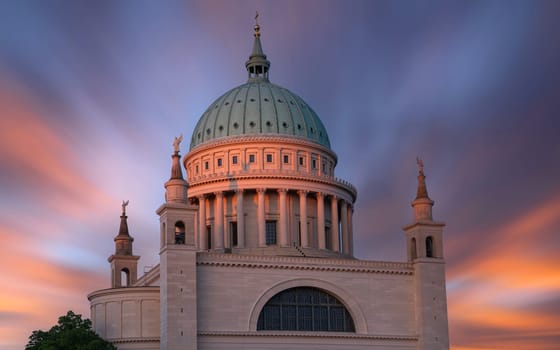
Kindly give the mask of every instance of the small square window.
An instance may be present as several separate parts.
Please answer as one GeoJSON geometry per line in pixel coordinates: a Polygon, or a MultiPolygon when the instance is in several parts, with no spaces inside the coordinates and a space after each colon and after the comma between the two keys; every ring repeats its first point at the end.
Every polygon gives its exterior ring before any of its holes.
{"type": "Polygon", "coordinates": [[[249,157],[249,163],[255,163],[255,156],[254,154],[250,154],[249,157]]]}
{"type": "Polygon", "coordinates": [[[217,160],[217,166],[220,167],[222,166],[222,160],[223,159],[219,158],[217,160]]]}
{"type": "Polygon", "coordinates": [[[272,154],[266,154],[266,159],[267,163],[272,163],[273,159],[273,158],[272,154]]]}
{"type": "Polygon", "coordinates": [[[208,170],[209,168],[209,162],[207,161],[206,160],[204,164],[205,170],[208,170]]]}
{"type": "Polygon", "coordinates": [[[289,157],[288,155],[284,155],[283,158],[283,162],[286,164],[290,163],[289,162],[289,157]]]}
{"type": "Polygon", "coordinates": [[[236,155],[232,156],[232,164],[238,164],[238,157],[239,156],[236,155]]]}

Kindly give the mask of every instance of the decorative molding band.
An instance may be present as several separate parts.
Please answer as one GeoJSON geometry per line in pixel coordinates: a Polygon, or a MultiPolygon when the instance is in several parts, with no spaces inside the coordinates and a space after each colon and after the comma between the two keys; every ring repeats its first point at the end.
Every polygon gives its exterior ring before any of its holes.
{"type": "Polygon", "coordinates": [[[246,135],[234,136],[229,136],[216,139],[200,144],[189,150],[189,151],[185,156],[185,158],[189,158],[195,154],[219,146],[241,143],[256,143],[269,142],[286,144],[288,142],[298,145],[311,147],[322,150],[332,156],[336,165],[337,161],[337,156],[334,151],[318,143],[303,137],[289,135],[281,136],[275,133],[271,134],[246,135]]]}
{"type": "Polygon", "coordinates": [[[137,343],[159,343],[161,338],[157,337],[146,337],[144,338],[117,338],[107,339],[111,342],[115,344],[137,343]]]}
{"type": "Polygon", "coordinates": [[[293,180],[297,180],[306,181],[335,186],[349,192],[355,200],[357,196],[357,190],[352,184],[347,181],[333,177],[309,176],[302,175],[300,172],[292,171],[294,172],[281,171],[274,169],[269,170],[257,170],[249,172],[245,171],[242,172],[229,174],[224,172],[223,174],[214,174],[207,176],[198,176],[188,184],[190,188],[213,183],[224,182],[233,182],[246,179],[270,179],[293,180]]]}
{"type": "Polygon", "coordinates": [[[318,338],[340,338],[363,339],[393,341],[411,341],[413,342],[418,341],[418,336],[392,335],[372,335],[351,333],[335,332],[313,332],[281,331],[263,331],[247,332],[241,331],[237,332],[233,331],[203,331],[198,332],[198,336],[212,336],[235,337],[295,337],[318,338]]]}
{"type": "Polygon", "coordinates": [[[206,253],[197,255],[197,265],[205,265],[229,267],[259,268],[264,269],[312,270],[321,271],[371,273],[402,275],[413,275],[414,271],[413,265],[408,263],[399,263],[367,261],[344,259],[293,257],[237,255],[226,254],[206,253]]]}

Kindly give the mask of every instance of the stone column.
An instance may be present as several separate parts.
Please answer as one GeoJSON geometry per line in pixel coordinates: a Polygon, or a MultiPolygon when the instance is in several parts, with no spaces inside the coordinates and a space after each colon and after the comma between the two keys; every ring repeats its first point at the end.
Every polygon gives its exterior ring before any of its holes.
{"type": "Polygon", "coordinates": [[[348,255],[349,253],[349,246],[348,225],[348,215],[347,202],[344,200],[342,200],[341,205],[341,227],[342,233],[341,231],[342,239],[342,249],[341,249],[344,255],[348,255]]]}
{"type": "Polygon", "coordinates": [[[289,246],[288,237],[288,233],[287,210],[287,189],[278,189],[279,197],[279,227],[279,234],[280,232],[279,241],[279,246],[289,246]]]}
{"type": "Polygon", "coordinates": [[[352,205],[348,205],[348,222],[349,242],[349,255],[353,256],[353,207],[352,205]]]}
{"type": "Polygon", "coordinates": [[[207,231],[206,224],[206,199],[205,195],[202,195],[198,197],[199,201],[199,237],[200,249],[203,250],[207,250],[208,248],[208,241],[206,235],[207,231]]]}
{"type": "Polygon", "coordinates": [[[300,243],[302,247],[309,247],[309,242],[307,226],[307,197],[308,191],[302,191],[298,191],[299,196],[300,208],[300,223],[301,241],[300,243]]]}
{"type": "Polygon", "coordinates": [[[316,193],[317,207],[317,214],[318,236],[318,249],[326,249],[325,232],[325,225],[324,202],[324,194],[320,192],[316,193]]]}
{"type": "Polygon", "coordinates": [[[266,247],[265,211],[265,193],[266,189],[257,189],[257,217],[258,239],[258,243],[259,247],[266,247]]]}
{"type": "Polygon", "coordinates": [[[214,221],[214,234],[213,236],[214,240],[212,249],[224,249],[224,223],[223,206],[224,208],[223,201],[223,192],[219,192],[215,192],[215,197],[214,202],[215,200],[214,221]]]}
{"type": "Polygon", "coordinates": [[[338,213],[338,199],[337,197],[333,195],[331,199],[331,220],[332,244],[332,250],[336,252],[340,252],[339,243],[339,236],[338,213]]]}
{"type": "Polygon", "coordinates": [[[237,215],[237,248],[244,248],[245,240],[245,227],[244,216],[243,189],[236,190],[237,208],[236,207],[237,215]]]}

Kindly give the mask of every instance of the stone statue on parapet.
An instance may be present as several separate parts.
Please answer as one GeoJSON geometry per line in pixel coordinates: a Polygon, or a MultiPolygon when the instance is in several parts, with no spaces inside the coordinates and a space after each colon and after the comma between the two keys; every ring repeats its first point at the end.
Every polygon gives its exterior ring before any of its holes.
{"type": "Polygon", "coordinates": [[[128,199],[127,201],[125,201],[123,199],[122,206],[122,215],[126,215],[126,207],[129,203],[128,199]]]}
{"type": "Polygon", "coordinates": [[[174,140],[173,144],[174,148],[174,152],[178,154],[180,151],[180,143],[181,143],[183,139],[183,135],[182,134],[178,137],[175,137],[174,140]]]}

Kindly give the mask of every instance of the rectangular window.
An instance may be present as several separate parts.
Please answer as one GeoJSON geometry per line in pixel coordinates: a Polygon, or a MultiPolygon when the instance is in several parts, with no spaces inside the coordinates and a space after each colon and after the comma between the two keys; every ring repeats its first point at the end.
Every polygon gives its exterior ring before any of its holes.
{"type": "Polygon", "coordinates": [[[304,166],[304,159],[305,161],[304,157],[299,157],[299,164],[300,166],[304,166]]]}
{"type": "Polygon", "coordinates": [[[205,161],[204,166],[205,166],[205,170],[208,170],[209,168],[209,162],[207,161],[205,161]]]}
{"type": "Polygon", "coordinates": [[[238,164],[238,157],[239,156],[236,155],[232,156],[232,164],[238,164]]]}
{"type": "Polygon", "coordinates": [[[322,172],[325,173],[326,171],[326,164],[324,163],[322,163],[322,172]]]}
{"type": "Polygon", "coordinates": [[[276,236],[276,227],[277,221],[268,220],[267,219],[265,229],[266,227],[266,244],[269,245],[275,245],[277,241],[276,236]]]}
{"type": "Polygon", "coordinates": [[[273,159],[273,158],[272,154],[266,154],[266,159],[267,163],[272,163],[273,159]]]}
{"type": "Polygon", "coordinates": [[[289,157],[288,155],[284,155],[283,158],[283,162],[286,164],[290,163],[289,162],[289,157]]]}
{"type": "Polygon", "coordinates": [[[211,249],[212,247],[212,230],[211,225],[209,225],[206,227],[207,235],[207,245],[208,249],[211,249]]]}
{"type": "Polygon", "coordinates": [[[313,169],[317,169],[317,161],[316,159],[312,159],[312,167],[313,169]]]}
{"type": "Polygon", "coordinates": [[[255,156],[254,154],[250,154],[249,157],[249,163],[255,163],[255,156]]]}
{"type": "Polygon", "coordinates": [[[223,159],[219,158],[217,160],[217,166],[220,167],[222,166],[222,160],[223,159]]]}
{"type": "Polygon", "coordinates": [[[199,167],[200,166],[196,165],[196,174],[200,173],[199,172],[199,167]]]}
{"type": "Polygon", "coordinates": [[[231,223],[230,221],[230,229],[231,245],[234,247],[238,245],[238,237],[237,226],[237,222],[232,221],[231,223]]]}

